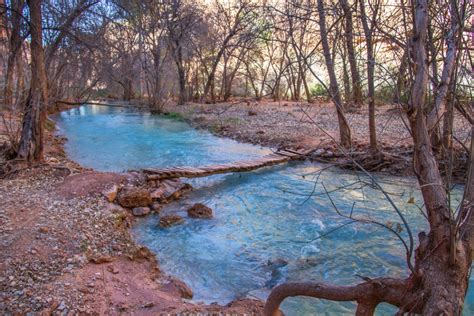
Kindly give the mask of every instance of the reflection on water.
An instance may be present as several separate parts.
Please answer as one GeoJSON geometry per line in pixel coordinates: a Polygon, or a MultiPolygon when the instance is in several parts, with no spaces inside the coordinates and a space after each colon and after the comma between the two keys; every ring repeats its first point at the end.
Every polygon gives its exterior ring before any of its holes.
{"type": "MultiPolygon", "coordinates": [[[[293,163],[286,166],[278,166],[247,173],[223,175],[191,180],[195,190],[188,199],[171,204],[164,211],[184,214],[187,207],[199,201],[214,209],[214,218],[210,220],[186,219],[185,224],[167,229],[157,228],[158,217],[154,216],[141,219],[132,232],[137,239],[157,253],[162,270],[184,280],[194,291],[196,301],[227,303],[234,299],[245,296],[266,297],[271,287],[280,282],[310,280],[342,285],[356,284],[361,281],[357,275],[372,277],[384,276],[401,277],[406,276],[407,270],[400,241],[387,231],[371,225],[351,224],[321,239],[317,237],[346,223],[346,220],[337,215],[321,184],[329,191],[346,186],[345,190],[332,192],[331,197],[340,211],[348,214],[354,205],[354,214],[396,226],[400,221],[378,191],[360,182],[359,174],[333,169],[326,170],[318,177],[321,166],[307,163],[293,163]]],[[[264,155],[268,150],[215,137],[207,133],[196,131],[183,123],[126,110],[96,107],[83,107],[64,113],[58,118],[60,127],[69,139],[67,150],[71,157],[88,166],[103,170],[122,170],[148,166],[193,165],[224,162],[264,155]]],[[[417,204],[421,206],[421,199],[412,179],[382,177],[380,181],[408,220],[415,236],[421,230],[426,228],[426,223],[415,204],[407,203],[413,195],[417,204]]],[[[305,298],[287,299],[282,308],[287,315],[311,315],[320,314],[353,315],[354,303],[341,303],[305,298]]],[[[474,291],[469,290],[464,315],[474,314],[474,291]]],[[[376,309],[379,315],[393,314],[395,309],[385,304],[376,309]]],[[[401,233],[406,239],[406,229],[401,233]]]]}

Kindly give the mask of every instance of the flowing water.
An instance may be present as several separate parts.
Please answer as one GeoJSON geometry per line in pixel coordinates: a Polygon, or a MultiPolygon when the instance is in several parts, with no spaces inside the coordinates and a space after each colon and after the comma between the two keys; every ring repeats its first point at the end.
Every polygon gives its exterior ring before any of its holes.
{"type": "MultiPolygon", "coordinates": [[[[158,216],[154,215],[140,220],[133,230],[135,238],[155,252],[164,271],[181,279],[191,286],[195,294],[194,301],[226,303],[245,296],[265,298],[271,287],[281,282],[310,280],[345,285],[360,283],[360,276],[375,277],[381,276],[404,277],[407,272],[403,245],[395,235],[376,225],[351,223],[337,213],[350,214],[386,224],[398,231],[404,240],[408,240],[406,229],[381,192],[374,189],[370,180],[358,173],[344,171],[324,165],[296,162],[246,173],[222,175],[190,180],[195,189],[187,199],[169,204],[163,212],[186,215],[185,209],[200,201],[213,209],[215,217],[211,220],[187,219],[185,224],[166,229],[157,227],[158,216]]],[[[61,133],[69,138],[66,149],[71,158],[86,166],[105,171],[119,171],[143,167],[198,165],[227,162],[257,157],[268,153],[269,149],[239,143],[190,128],[186,123],[124,109],[99,106],[84,106],[60,114],[56,119],[61,133]]],[[[377,178],[410,224],[414,237],[421,230],[426,228],[426,221],[417,205],[421,205],[421,199],[414,180],[386,176],[377,178]]],[[[288,315],[341,314],[354,314],[354,303],[338,303],[306,298],[286,299],[281,309],[288,315]]],[[[465,315],[474,314],[474,291],[470,290],[465,304],[465,315]]],[[[396,310],[387,305],[382,305],[376,310],[379,315],[392,314],[396,310]]],[[[461,190],[456,189],[454,195],[459,197],[461,190]]]]}

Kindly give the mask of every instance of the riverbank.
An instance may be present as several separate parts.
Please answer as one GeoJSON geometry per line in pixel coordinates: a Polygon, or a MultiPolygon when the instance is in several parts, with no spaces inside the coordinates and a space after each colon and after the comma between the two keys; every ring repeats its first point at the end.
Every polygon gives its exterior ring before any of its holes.
{"type": "MultiPolygon", "coordinates": [[[[106,201],[102,193],[112,184],[121,183],[125,185],[138,180],[131,174],[102,173],[84,168],[67,159],[62,149],[65,139],[49,136],[47,142],[46,163],[11,174],[11,179],[0,179],[0,197],[3,202],[0,211],[1,226],[0,231],[0,285],[2,289],[0,310],[10,313],[43,312],[63,312],[94,314],[113,313],[137,313],[218,312],[258,314],[262,306],[262,301],[239,301],[228,307],[191,304],[184,299],[187,289],[181,282],[160,272],[155,256],[132,240],[129,230],[134,218],[129,212],[117,208],[106,201]]],[[[298,113],[305,116],[308,111],[295,104],[278,108],[274,105],[190,105],[169,108],[172,116],[190,121],[195,127],[206,128],[219,135],[243,141],[275,147],[324,149],[313,159],[338,159],[335,149],[322,132],[318,141],[310,134],[312,121],[298,120],[298,113]]],[[[337,137],[337,125],[330,119],[331,109],[323,107],[317,111],[327,111],[327,128],[332,128],[333,137],[337,137]]],[[[392,110],[388,109],[381,115],[389,115],[392,110]]]]}
{"type": "MultiPolygon", "coordinates": [[[[366,107],[355,109],[346,116],[352,131],[353,147],[349,152],[349,157],[341,152],[334,140],[339,141],[337,116],[333,103],[321,102],[314,104],[284,101],[280,102],[263,101],[259,102],[234,102],[211,104],[189,103],[185,105],[169,105],[165,110],[173,117],[187,121],[195,128],[203,128],[219,136],[228,137],[239,141],[276,148],[315,149],[310,158],[318,161],[336,164],[344,168],[357,169],[351,158],[364,166],[368,171],[399,175],[413,176],[412,165],[413,144],[404,113],[395,105],[381,105],[376,107],[377,134],[380,153],[374,156],[369,148],[368,111],[366,107]]],[[[455,113],[454,134],[458,140],[468,142],[470,135],[470,124],[460,114],[455,113]]],[[[459,159],[455,160],[455,178],[463,178],[467,157],[462,147],[456,142],[456,155],[459,159]]]]}
{"type": "MultiPolygon", "coordinates": [[[[161,272],[154,255],[134,242],[129,230],[135,218],[127,211],[107,201],[102,192],[114,184],[131,185],[138,183],[137,177],[131,174],[103,173],[84,168],[68,159],[63,150],[64,139],[48,133],[45,156],[45,163],[13,172],[4,179],[0,179],[0,287],[0,311],[4,314],[44,313],[79,314],[135,313],[139,314],[184,313],[216,313],[259,314],[263,305],[262,301],[240,300],[226,306],[193,304],[186,300],[190,291],[184,283],[161,272]]],[[[8,140],[3,135],[0,144],[8,140]]]]}

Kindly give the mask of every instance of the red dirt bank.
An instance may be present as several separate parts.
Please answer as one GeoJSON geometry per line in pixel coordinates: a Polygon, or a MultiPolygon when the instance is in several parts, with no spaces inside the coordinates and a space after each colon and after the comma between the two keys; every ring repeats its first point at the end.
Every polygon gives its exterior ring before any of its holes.
{"type": "Polygon", "coordinates": [[[236,301],[227,306],[192,304],[182,299],[189,290],[181,281],[161,273],[155,258],[146,248],[135,245],[128,230],[134,218],[130,213],[107,202],[101,192],[113,183],[133,183],[138,180],[133,175],[125,174],[101,173],[84,169],[65,158],[58,139],[49,137],[45,164],[12,173],[9,179],[0,179],[0,314],[24,314],[29,312],[46,314],[88,314],[95,315],[124,313],[136,315],[190,313],[261,314],[263,302],[251,300],[236,301]]]}

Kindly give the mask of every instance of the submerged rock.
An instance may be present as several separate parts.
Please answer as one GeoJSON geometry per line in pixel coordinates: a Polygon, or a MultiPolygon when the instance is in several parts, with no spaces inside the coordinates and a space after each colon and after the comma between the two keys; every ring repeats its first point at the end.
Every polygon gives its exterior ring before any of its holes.
{"type": "Polygon", "coordinates": [[[165,228],[181,224],[185,221],[184,220],[181,216],[177,215],[165,215],[160,218],[159,225],[160,227],[164,227],[165,228]]]}
{"type": "Polygon", "coordinates": [[[213,217],[212,209],[201,203],[195,203],[191,208],[187,210],[188,216],[192,218],[198,218],[209,219],[213,217]]]}
{"type": "Polygon", "coordinates": [[[129,187],[128,188],[124,188],[119,192],[117,197],[118,203],[122,206],[127,208],[144,207],[149,205],[153,202],[149,192],[145,189],[141,188],[129,187]]]}
{"type": "Polygon", "coordinates": [[[148,207],[135,207],[137,208],[133,208],[132,213],[135,216],[144,216],[150,213],[150,208],[148,207]]]}
{"type": "Polygon", "coordinates": [[[287,260],[280,258],[276,258],[278,259],[269,259],[267,263],[268,266],[274,268],[280,268],[285,266],[288,265],[288,261],[285,261],[287,260]]]}

